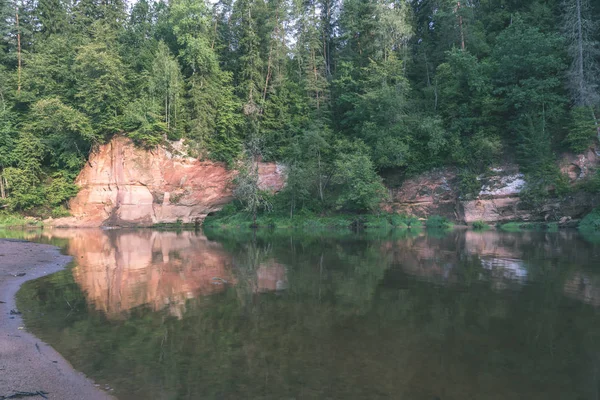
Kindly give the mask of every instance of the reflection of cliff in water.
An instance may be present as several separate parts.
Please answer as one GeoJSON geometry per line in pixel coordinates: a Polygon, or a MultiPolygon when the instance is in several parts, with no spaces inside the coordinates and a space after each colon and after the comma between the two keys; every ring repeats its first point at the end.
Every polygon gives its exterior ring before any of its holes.
{"type": "MultiPolygon", "coordinates": [[[[571,268],[587,264],[592,257],[593,246],[581,240],[576,240],[577,232],[564,231],[551,234],[540,232],[507,233],[495,231],[480,232],[470,231],[455,231],[441,237],[424,233],[412,238],[384,242],[382,247],[384,251],[392,254],[394,262],[401,267],[404,272],[430,282],[445,284],[457,284],[475,280],[490,282],[495,289],[518,288],[534,279],[531,274],[544,274],[543,268],[571,268]],[[528,259],[536,259],[535,265],[529,265],[528,259]]],[[[580,295],[572,296],[588,303],[600,303],[600,279],[579,279],[579,287],[584,284],[585,290],[579,290],[580,295]]],[[[574,283],[570,283],[565,286],[565,292],[574,293],[574,283]]]]}
{"type": "Polygon", "coordinates": [[[567,296],[571,298],[576,299],[584,303],[593,305],[595,307],[600,307],[600,274],[593,274],[588,272],[576,271],[566,280],[564,287],[564,291],[567,296]]]}
{"type": "MultiPolygon", "coordinates": [[[[68,238],[67,252],[74,257],[76,264],[73,270],[74,279],[86,294],[87,302],[113,319],[138,306],[148,305],[154,310],[168,309],[171,314],[178,317],[183,316],[187,299],[209,295],[223,291],[227,286],[236,284],[236,275],[232,269],[232,257],[219,243],[208,241],[204,235],[194,232],[164,232],[145,230],[130,231],[116,230],[103,231],[99,230],[57,229],[43,233],[48,238],[68,238]]],[[[255,291],[260,292],[281,289],[286,286],[285,269],[282,265],[270,263],[260,266],[254,271],[255,291]]]]}
{"type": "Polygon", "coordinates": [[[100,382],[109,382],[119,397],[130,400],[188,398],[217,399],[486,399],[594,399],[598,387],[600,321],[597,310],[585,303],[596,304],[598,281],[594,277],[600,249],[567,232],[556,234],[453,231],[444,236],[424,232],[400,239],[397,232],[370,239],[358,234],[338,238],[310,235],[283,235],[265,230],[233,238],[206,232],[214,242],[194,233],[69,231],[71,244],[65,248],[81,262],[74,272],[75,284],[69,270],[24,284],[21,306],[35,333],[63,353],[75,367],[100,382]],[[172,318],[142,306],[124,315],[125,307],[117,295],[130,300],[129,308],[147,302],[156,310],[174,304],[171,313],[182,318],[172,318]],[[109,308],[110,324],[93,310],[109,308]],[[76,307],[87,299],[95,307],[76,307]],[[276,296],[264,292],[285,289],[276,296]]]}
{"type": "MultiPolygon", "coordinates": [[[[148,304],[153,310],[168,309],[171,315],[182,317],[187,300],[222,292],[229,286],[235,286],[238,292],[247,294],[284,290],[290,285],[313,285],[312,280],[301,277],[309,271],[294,271],[291,283],[286,265],[295,261],[287,258],[287,249],[261,251],[261,246],[271,248],[269,243],[245,247],[239,255],[225,249],[221,243],[209,240],[199,232],[165,232],[146,230],[111,230],[53,229],[42,234],[45,239],[68,239],[67,251],[76,261],[73,277],[85,293],[89,304],[112,318],[117,318],[133,308],[148,304]]],[[[397,239],[386,238],[374,245],[358,240],[344,249],[337,243],[333,249],[327,249],[327,242],[320,243],[327,255],[303,260],[307,268],[319,270],[319,285],[314,290],[324,293],[324,283],[340,299],[348,297],[349,304],[356,304],[359,297],[368,301],[383,278],[383,272],[391,266],[426,281],[441,284],[459,285],[486,281],[496,290],[510,289],[517,290],[546,272],[544,268],[569,269],[562,289],[568,296],[596,306],[600,306],[600,277],[588,271],[580,271],[577,266],[586,264],[591,257],[592,245],[575,238],[576,233],[566,231],[550,234],[535,232],[518,233],[457,231],[444,235],[430,235],[425,231],[416,236],[397,239]],[[332,263],[338,265],[347,264],[349,268],[328,270],[327,266],[332,263]],[[357,267],[350,267],[357,257],[362,260],[357,267]],[[537,260],[535,266],[529,265],[527,260],[533,257],[537,260]],[[354,279],[343,278],[350,272],[354,279]]]]}

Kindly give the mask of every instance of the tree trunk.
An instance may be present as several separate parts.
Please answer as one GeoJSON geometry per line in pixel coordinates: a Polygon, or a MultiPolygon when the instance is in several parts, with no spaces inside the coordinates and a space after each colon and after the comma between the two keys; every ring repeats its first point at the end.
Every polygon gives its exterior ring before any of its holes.
{"type": "Polygon", "coordinates": [[[590,107],[592,115],[593,121],[594,119],[595,126],[597,130],[597,138],[600,143],[600,127],[599,122],[594,109],[593,107],[590,107]]]}
{"type": "Polygon", "coordinates": [[[315,82],[315,90],[316,106],[318,112],[320,109],[319,89],[318,82],[318,74],[316,62],[316,58],[314,49],[312,49],[311,52],[313,71],[315,82]]]}
{"type": "Polygon", "coordinates": [[[20,94],[21,90],[21,71],[22,67],[21,46],[21,38],[19,22],[19,16],[18,9],[17,7],[16,18],[17,40],[17,51],[18,69],[17,92],[18,96],[20,94]]]}
{"type": "Polygon", "coordinates": [[[319,184],[319,190],[320,200],[323,201],[323,190],[322,179],[321,164],[321,160],[320,151],[318,151],[318,164],[319,184]]]}
{"type": "Polygon", "coordinates": [[[579,95],[581,100],[585,103],[586,96],[585,91],[584,59],[583,41],[584,41],[583,35],[582,20],[581,0],[576,0],[576,7],[577,29],[578,52],[577,61],[577,66],[579,85],[579,95]]]}
{"type": "MultiPolygon", "coordinates": [[[[461,38],[461,48],[464,52],[465,48],[465,39],[463,27],[463,20],[462,15],[459,15],[459,26],[461,38]]],[[[460,2],[457,3],[456,12],[458,12],[459,11],[461,6],[460,2]]]]}
{"type": "Polygon", "coordinates": [[[0,197],[1,199],[5,199],[6,198],[5,185],[5,179],[2,173],[0,173],[0,197]]]}

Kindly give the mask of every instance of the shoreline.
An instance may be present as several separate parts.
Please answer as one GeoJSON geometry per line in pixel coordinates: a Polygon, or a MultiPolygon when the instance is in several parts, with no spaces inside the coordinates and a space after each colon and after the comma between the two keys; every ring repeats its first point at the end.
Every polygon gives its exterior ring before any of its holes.
{"type": "MultiPolygon", "coordinates": [[[[53,246],[18,240],[0,239],[0,398],[10,395],[18,391],[25,392],[45,392],[46,398],[60,400],[115,400],[112,396],[96,387],[93,382],[82,373],[77,371],[54,349],[24,329],[23,321],[20,315],[11,315],[11,310],[16,310],[15,295],[23,283],[60,271],[71,261],[71,257],[60,254],[59,249],[53,246]]],[[[31,398],[43,398],[39,395],[31,398]]]]}

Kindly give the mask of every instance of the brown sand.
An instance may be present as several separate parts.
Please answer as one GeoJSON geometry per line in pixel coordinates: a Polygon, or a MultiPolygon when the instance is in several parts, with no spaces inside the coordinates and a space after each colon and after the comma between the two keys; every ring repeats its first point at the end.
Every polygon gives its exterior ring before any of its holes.
{"type": "MultiPolygon", "coordinates": [[[[99,389],[82,374],[78,372],[51,347],[23,329],[23,322],[19,315],[10,315],[10,311],[15,309],[15,295],[21,284],[29,280],[53,273],[62,269],[70,261],[69,257],[60,254],[56,247],[20,241],[0,240],[0,399],[17,391],[29,392],[44,391],[48,399],[67,400],[106,400],[114,398],[99,389]],[[21,277],[15,276],[23,273],[27,274],[21,277]]],[[[38,396],[30,399],[43,399],[38,396]]]]}

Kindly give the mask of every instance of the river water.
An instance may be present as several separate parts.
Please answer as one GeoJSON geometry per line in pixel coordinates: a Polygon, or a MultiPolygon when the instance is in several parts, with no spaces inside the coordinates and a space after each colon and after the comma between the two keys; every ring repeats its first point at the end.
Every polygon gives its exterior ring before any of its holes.
{"type": "Polygon", "coordinates": [[[25,284],[17,296],[28,329],[56,348],[67,360],[121,400],[154,399],[394,399],[420,400],[563,399],[598,399],[600,395],[600,245],[571,231],[510,233],[461,231],[441,232],[391,232],[371,234],[286,234],[267,232],[170,232],[146,230],[56,230],[37,232],[13,232],[9,235],[60,245],[75,260],[67,270],[25,284]]]}

